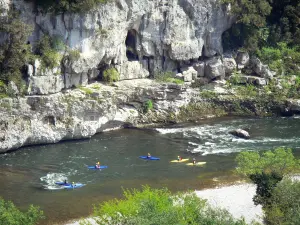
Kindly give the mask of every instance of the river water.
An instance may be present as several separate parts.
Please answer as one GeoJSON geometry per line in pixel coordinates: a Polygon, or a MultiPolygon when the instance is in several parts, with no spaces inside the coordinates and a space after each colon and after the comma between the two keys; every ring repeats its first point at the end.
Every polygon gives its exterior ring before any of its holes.
{"type": "Polygon", "coordinates": [[[98,134],[88,140],[62,142],[57,144],[26,147],[13,152],[0,155],[0,196],[7,200],[11,200],[22,209],[26,208],[30,204],[39,205],[47,217],[41,224],[46,225],[61,223],[74,218],[85,217],[92,213],[93,205],[122,195],[122,188],[138,188],[146,184],[152,187],[167,187],[173,191],[182,191],[200,189],[217,186],[223,183],[229,183],[239,179],[233,172],[235,165],[234,159],[238,152],[249,150],[255,151],[284,146],[294,149],[295,155],[300,156],[300,118],[267,118],[262,119],[236,118],[223,118],[203,121],[197,124],[185,124],[178,126],[143,130],[129,129],[114,131],[98,134]],[[72,190],[64,190],[54,185],[54,181],[61,181],[65,179],[86,184],[83,188],[72,190]],[[188,166],[183,163],[170,163],[170,160],[176,159],[179,154],[184,158],[195,158],[199,161],[208,162],[204,167],[198,167],[188,166]],[[248,128],[252,139],[247,140],[236,138],[227,132],[237,128],[248,128]],[[99,160],[102,165],[108,165],[107,169],[99,171],[86,169],[88,165],[95,165],[99,160]],[[149,153],[153,156],[160,157],[160,161],[145,161],[137,157],[149,153]]]}

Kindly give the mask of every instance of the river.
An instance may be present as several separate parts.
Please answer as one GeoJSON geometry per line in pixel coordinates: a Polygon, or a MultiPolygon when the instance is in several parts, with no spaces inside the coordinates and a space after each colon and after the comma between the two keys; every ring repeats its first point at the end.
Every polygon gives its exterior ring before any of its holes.
{"type": "Polygon", "coordinates": [[[197,124],[185,124],[166,127],[141,130],[135,129],[127,129],[107,132],[98,134],[88,140],[68,141],[56,144],[25,147],[20,150],[0,155],[0,196],[7,200],[11,200],[22,210],[32,204],[40,206],[47,218],[40,224],[47,225],[64,222],[73,219],[87,216],[92,213],[93,204],[98,204],[106,200],[122,197],[122,188],[138,188],[146,184],[152,187],[167,187],[173,191],[181,191],[201,189],[232,182],[239,179],[233,172],[236,165],[234,161],[236,154],[242,151],[272,149],[279,146],[286,146],[294,149],[295,155],[300,156],[300,118],[222,118],[216,119],[204,120],[197,124]],[[62,190],[53,183],[64,179],[87,184],[83,188],[72,190],[62,190]],[[184,158],[194,158],[208,163],[202,167],[187,166],[183,163],[170,163],[170,160],[176,159],[178,154],[184,158]],[[235,128],[248,128],[251,136],[249,140],[239,139],[227,133],[235,128]],[[87,169],[87,165],[93,165],[99,161],[104,165],[108,165],[107,169],[99,171],[87,169]],[[160,161],[145,161],[137,157],[149,153],[160,158],[160,161]]]}

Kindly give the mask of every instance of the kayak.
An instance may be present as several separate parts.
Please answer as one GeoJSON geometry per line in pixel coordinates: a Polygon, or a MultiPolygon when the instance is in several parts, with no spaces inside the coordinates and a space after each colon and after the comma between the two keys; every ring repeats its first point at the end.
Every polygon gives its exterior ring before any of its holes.
{"type": "Polygon", "coordinates": [[[100,168],[98,168],[95,166],[88,166],[88,169],[104,169],[109,167],[107,166],[100,166],[100,168]]]}
{"type": "Polygon", "coordinates": [[[80,188],[84,186],[85,186],[85,184],[79,183],[75,183],[74,185],[70,184],[71,185],[64,185],[64,188],[67,189],[71,189],[80,188]]]}
{"type": "Polygon", "coordinates": [[[149,160],[160,160],[160,158],[154,157],[150,156],[152,157],[143,156],[139,156],[139,158],[149,160]]]}
{"type": "Polygon", "coordinates": [[[169,162],[179,163],[188,161],[190,159],[181,159],[180,161],[178,160],[173,160],[169,162]]]}
{"type": "Polygon", "coordinates": [[[191,163],[187,163],[186,165],[191,166],[200,166],[206,164],[206,162],[198,162],[195,164],[191,163]]]}
{"type": "Polygon", "coordinates": [[[55,184],[60,185],[71,185],[71,183],[59,182],[55,182],[55,184]]]}

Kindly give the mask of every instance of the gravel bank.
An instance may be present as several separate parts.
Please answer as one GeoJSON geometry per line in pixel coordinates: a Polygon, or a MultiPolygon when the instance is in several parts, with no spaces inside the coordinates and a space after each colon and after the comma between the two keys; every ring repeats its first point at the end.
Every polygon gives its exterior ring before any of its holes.
{"type": "Polygon", "coordinates": [[[263,213],[261,205],[255,206],[252,199],[255,194],[256,190],[256,186],[252,184],[237,184],[235,185],[227,186],[213,189],[209,189],[198,191],[196,191],[197,196],[204,199],[207,199],[212,206],[224,208],[228,210],[235,218],[239,218],[243,216],[247,222],[249,223],[253,220],[257,220],[255,221],[262,223],[262,219],[263,213]]]}

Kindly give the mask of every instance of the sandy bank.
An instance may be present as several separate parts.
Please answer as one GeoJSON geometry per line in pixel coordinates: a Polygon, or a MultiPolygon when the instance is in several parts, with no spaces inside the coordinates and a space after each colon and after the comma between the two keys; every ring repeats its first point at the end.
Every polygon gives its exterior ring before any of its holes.
{"type": "Polygon", "coordinates": [[[252,184],[237,184],[235,185],[227,186],[213,189],[209,189],[198,191],[196,191],[197,196],[204,199],[207,199],[212,206],[224,208],[228,210],[235,218],[239,218],[243,216],[245,219],[249,224],[252,220],[256,220],[258,222],[262,223],[262,218],[263,214],[261,205],[255,206],[252,199],[255,194],[256,190],[256,186],[252,184]]]}

